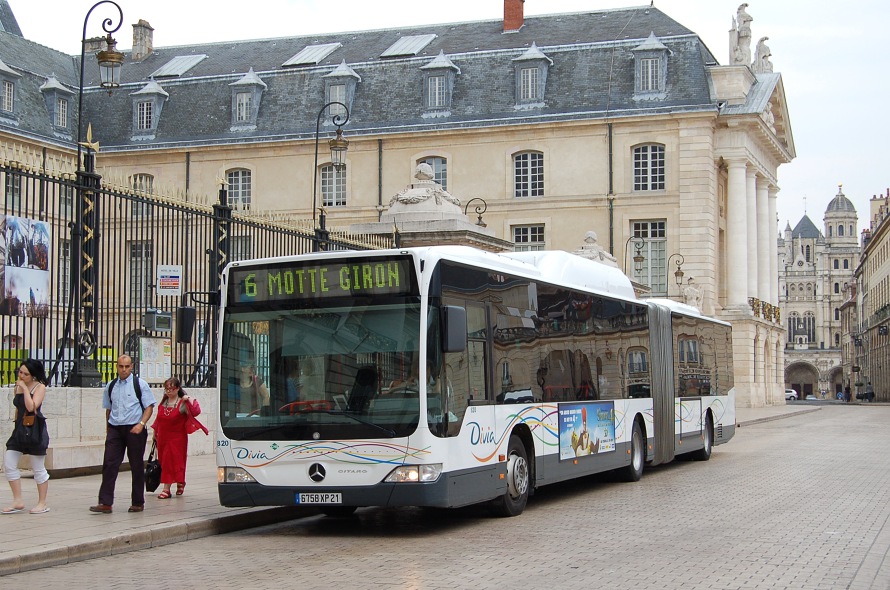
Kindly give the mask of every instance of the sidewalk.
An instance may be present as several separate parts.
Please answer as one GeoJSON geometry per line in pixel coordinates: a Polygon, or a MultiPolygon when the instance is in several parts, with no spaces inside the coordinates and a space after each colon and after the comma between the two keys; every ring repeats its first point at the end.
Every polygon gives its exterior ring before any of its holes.
{"type": "MultiPolygon", "coordinates": [[[[122,472],[117,480],[116,499],[113,515],[89,513],[88,507],[96,504],[101,475],[96,475],[50,480],[48,502],[51,512],[33,516],[26,512],[0,516],[0,576],[184,541],[317,514],[315,509],[291,507],[257,508],[228,508],[220,506],[217,491],[215,454],[188,458],[188,488],[182,497],[158,500],[155,493],[146,495],[145,512],[129,513],[130,472],[122,472]]],[[[787,405],[774,407],[737,409],[737,423],[741,426],[788,417],[796,414],[818,411],[818,406],[787,405]]],[[[27,509],[36,502],[36,486],[29,476],[21,481],[27,509]]],[[[2,506],[11,503],[11,496],[4,478],[0,477],[2,506]]]]}

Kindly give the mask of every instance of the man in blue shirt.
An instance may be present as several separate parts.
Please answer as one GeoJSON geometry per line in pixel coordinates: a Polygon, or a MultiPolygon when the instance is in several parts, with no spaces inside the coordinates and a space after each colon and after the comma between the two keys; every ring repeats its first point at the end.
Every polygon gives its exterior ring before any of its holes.
{"type": "Polygon", "coordinates": [[[144,508],[144,454],[147,438],[147,423],[151,416],[156,402],[147,382],[132,374],[133,370],[133,361],[128,355],[122,355],[117,360],[117,371],[118,377],[106,386],[103,392],[103,407],[106,411],[107,426],[101,485],[99,490],[98,505],[90,507],[90,511],[98,513],[112,513],[116,480],[125,450],[130,464],[132,483],[132,494],[129,512],[141,512],[144,508]]]}

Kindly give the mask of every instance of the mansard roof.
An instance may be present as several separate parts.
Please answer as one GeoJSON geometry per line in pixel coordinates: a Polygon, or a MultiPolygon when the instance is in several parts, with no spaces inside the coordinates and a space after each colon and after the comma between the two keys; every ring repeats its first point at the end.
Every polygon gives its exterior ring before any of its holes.
{"type": "MultiPolygon", "coordinates": [[[[152,140],[138,142],[139,148],[312,138],[318,110],[325,101],[324,77],[344,62],[360,79],[352,102],[348,130],[351,135],[475,127],[687,112],[717,112],[709,85],[707,66],[717,61],[697,35],[652,6],[589,12],[527,17],[520,31],[504,34],[502,19],[354,32],[155,48],[152,54],[135,63],[128,55],[122,70],[122,86],[110,96],[98,87],[98,68],[88,66],[84,103],[84,126],[90,122],[105,151],[126,150],[138,145],[132,140],[132,94],[146,86],[153,73],[176,57],[195,56],[189,69],[161,81],[170,98],[152,140]],[[633,50],[654,36],[669,50],[664,100],[634,102],[633,50]],[[548,71],[546,95],[541,107],[516,111],[514,60],[526,54],[534,46],[553,62],[548,71]],[[420,92],[424,67],[442,53],[459,72],[447,117],[425,118],[420,92]],[[231,84],[240,80],[251,67],[266,85],[254,129],[233,131],[231,119],[231,84]],[[384,52],[402,38],[424,36],[431,41],[411,56],[381,57],[384,52]],[[340,44],[314,64],[282,65],[305,48],[325,44],[340,44]]],[[[46,63],[31,71],[54,73],[61,83],[76,85],[74,58],[67,57],[67,71],[46,63]]],[[[0,57],[16,67],[15,59],[6,60],[5,45],[0,42],[0,57]]]]}

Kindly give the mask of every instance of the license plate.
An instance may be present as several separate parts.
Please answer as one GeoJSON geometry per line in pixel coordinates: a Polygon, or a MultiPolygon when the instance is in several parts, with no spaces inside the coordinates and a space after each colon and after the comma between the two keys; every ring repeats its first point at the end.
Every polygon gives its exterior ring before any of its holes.
{"type": "Polygon", "coordinates": [[[296,504],[342,504],[342,493],[298,493],[296,500],[296,504]]]}

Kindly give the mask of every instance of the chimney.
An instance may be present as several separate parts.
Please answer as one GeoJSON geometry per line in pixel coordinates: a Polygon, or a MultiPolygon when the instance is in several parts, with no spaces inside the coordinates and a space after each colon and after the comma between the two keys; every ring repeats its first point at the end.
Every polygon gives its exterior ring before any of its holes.
{"type": "Polygon", "coordinates": [[[504,0],[504,32],[516,32],[524,25],[524,18],[523,5],[525,0],[504,0]]]}
{"type": "Polygon", "coordinates": [[[84,42],[84,55],[94,54],[100,51],[103,51],[107,49],[107,45],[105,37],[100,36],[87,39],[84,42]]]}
{"type": "Polygon", "coordinates": [[[133,39],[131,57],[132,61],[140,61],[152,54],[153,50],[153,29],[147,21],[140,19],[137,24],[133,24],[133,39]]]}

